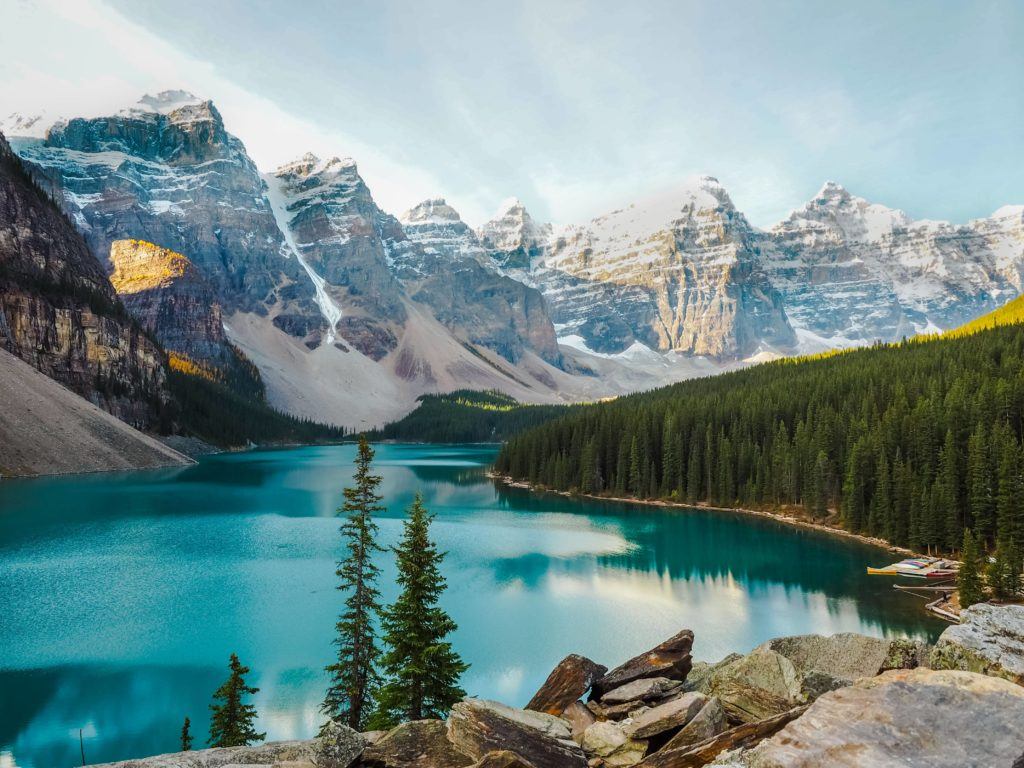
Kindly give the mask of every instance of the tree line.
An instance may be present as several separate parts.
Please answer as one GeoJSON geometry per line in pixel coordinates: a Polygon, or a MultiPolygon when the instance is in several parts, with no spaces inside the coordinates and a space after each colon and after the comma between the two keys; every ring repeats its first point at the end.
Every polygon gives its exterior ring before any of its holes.
{"type": "MultiPolygon", "coordinates": [[[[344,489],[344,502],[337,512],[344,519],[340,528],[346,556],[336,564],[337,588],[345,594],[344,606],[336,625],[337,660],[325,667],[330,681],[320,710],[326,716],[325,729],[334,721],[357,730],[388,729],[403,721],[443,718],[452,705],[466,696],[458,680],[468,668],[446,638],[458,627],[438,602],[447,585],[440,568],[446,553],[439,551],[430,534],[432,516],[417,493],[404,521],[402,539],[392,550],[396,558],[400,593],[393,605],[382,606],[378,586],[379,570],[372,556],[385,550],[378,544],[378,528],[372,517],[385,510],[379,490],[381,478],[372,471],[373,450],[364,435],[359,441],[353,486],[344,489]]],[[[266,734],[255,731],[256,708],[244,700],[260,690],[245,683],[248,669],[233,652],[230,658],[228,679],[214,692],[208,743],[211,747],[243,746],[263,740],[266,734]]],[[[186,716],[179,736],[182,752],[192,749],[191,720],[186,716]]]]}
{"type": "Polygon", "coordinates": [[[390,423],[370,436],[375,439],[406,440],[447,443],[494,442],[505,440],[514,434],[567,413],[580,406],[558,405],[526,405],[503,393],[492,391],[458,390],[443,394],[428,394],[420,396],[415,410],[398,421],[390,423]]]}
{"type": "Polygon", "coordinates": [[[970,529],[981,551],[1001,550],[1020,573],[1019,543],[1024,540],[1024,325],[991,329],[970,336],[911,341],[794,360],[782,360],[710,378],[699,379],[589,407],[524,432],[508,441],[497,458],[496,471],[542,486],[565,491],[728,506],[797,507],[816,519],[831,517],[847,529],[920,550],[952,552],[961,548],[965,529],[970,529]]]}

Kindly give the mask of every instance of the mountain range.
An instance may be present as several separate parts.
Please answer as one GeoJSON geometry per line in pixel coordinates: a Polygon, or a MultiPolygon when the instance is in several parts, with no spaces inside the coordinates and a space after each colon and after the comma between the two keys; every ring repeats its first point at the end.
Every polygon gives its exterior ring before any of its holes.
{"type": "Polygon", "coordinates": [[[780,356],[891,340],[959,325],[1021,293],[1024,267],[1024,206],[1010,206],[965,225],[913,220],[900,211],[869,203],[830,181],[807,204],[767,231],[752,226],[718,181],[705,175],[581,224],[559,227],[534,220],[519,200],[509,199],[494,218],[474,230],[442,197],[425,201],[398,217],[380,209],[352,159],[306,156],[262,174],[211,102],[177,90],[149,96],[115,115],[44,122],[15,114],[0,122],[32,180],[57,200],[98,262],[111,274],[124,306],[174,354],[200,365],[228,366],[236,349],[257,365],[269,403],[292,414],[359,429],[375,426],[408,412],[423,393],[467,388],[500,390],[524,402],[564,402],[615,395],[780,356]]]}

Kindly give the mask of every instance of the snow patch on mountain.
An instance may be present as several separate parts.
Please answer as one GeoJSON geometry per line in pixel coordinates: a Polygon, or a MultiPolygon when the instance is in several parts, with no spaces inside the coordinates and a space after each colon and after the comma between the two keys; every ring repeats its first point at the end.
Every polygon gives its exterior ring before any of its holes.
{"type": "Polygon", "coordinates": [[[343,314],[341,308],[336,304],[327,291],[326,281],[306,261],[295,241],[291,226],[291,217],[287,210],[288,202],[281,188],[281,179],[272,174],[265,174],[263,178],[267,186],[266,196],[274,215],[275,220],[284,237],[284,246],[281,254],[287,258],[293,255],[311,280],[316,293],[316,302],[328,325],[326,336],[326,344],[333,344],[336,340],[338,324],[343,314]]]}

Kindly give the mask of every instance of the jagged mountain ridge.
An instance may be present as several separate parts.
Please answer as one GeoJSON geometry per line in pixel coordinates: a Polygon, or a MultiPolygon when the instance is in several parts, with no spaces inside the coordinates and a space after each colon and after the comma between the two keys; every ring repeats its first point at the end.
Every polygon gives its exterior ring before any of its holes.
{"type": "Polygon", "coordinates": [[[363,413],[400,415],[412,407],[418,393],[461,386],[502,388],[523,399],[559,400],[562,396],[555,382],[562,360],[541,293],[502,274],[488,257],[469,259],[428,251],[408,236],[397,219],[379,209],[352,160],[307,156],[260,176],[240,141],[226,131],[214,104],[177,91],[149,97],[111,117],[58,121],[42,139],[20,139],[17,148],[36,176],[50,186],[97,253],[106,260],[113,242],[128,239],[144,240],[186,256],[215,288],[227,332],[267,373],[269,402],[301,415],[355,425],[366,423],[363,413]],[[360,385],[369,389],[366,402],[330,390],[360,385]],[[298,342],[314,361],[273,335],[276,328],[298,342]],[[318,408],[340,409],[360,412],[323,414],[318,408]]]}
{"type": "MultiPolygon", "coordinates": [[[[557,229],[533,219],[519,200],[507,201],[496,218],[473,231],[443,199],[427,200],[399,219],[380,209],[351,159],[305,157],[261,175],[211,103],[182,92],[166,92],[110,117],[58,121],[43,139],[19,139],[18,151],[53,188],[96,252],[118,239],[139,237],[180,252],[197,265],[224,306],[226,332],[254,357],[270,378],[269,399],[280,407],[319,419],[331,388],[370,386],[371,413],[400,413],[420,392],[467,386],[495,386],[526,400],[601,396],[649,386],[767,356],[893,339],[920,330],[956,326],[1021,291],[1022,213],[1016,208],[964,226],[912,221],[903,214],[853,197],[836,185],[829,185],[806,206],[767,232],[752,227],[715,179],[701,176],[671,194],[636,203],[583,224],[557,229]],[[276,329],[300,344],[300,352],[272,335],[276,329]]],[[[17,118],[37,134],[40,121],[17,118]]]]}
{"type": "Polygon", "coordinates": [[[493,349],[510,362],[517,363],[530,348],[551,365],[562,366],[562,358],[544,299],[538,290],[512,278],[496,267],[490,251],[482,245],[474,232],[444,199],[434,199],[421,203],[403,215],[401,221],[406,234],[419,248],[410,250],[402,259],[405,277],[413,298],[430,306],[445,325],[463,329],[470,342],[493,349]],[[415,261],[411,258],[415,253],[421,257],[415,261]]]}
{"type": "MultiPolygon", "coordinates": [[[[661,351],[676,350],[723,359],[743,357],[757,350],[787,353],[891,341],[922,332],[952,328],[1003,303],[1024,289],[1024,206],[1006,206],[987,218],[960,225],[931,221],[914,221],[904,213],[854,196],[834,182],[828,182],[812,200],[768,231],[756,230],[734,207],[722,187],[711,177],[698,177],[677,190],[553,233],[528,266],[515,274],[544,291],[562,341],[602,353],[619,353],[638,342],[661,351]]],[[[500,218],[481,229],[499,227],[500,218]]]]}
{"type": "Polygon", "coordinates": [[[953,328],[997,306],[1022,291],[1021,269],[1024,265],[1024,208],[1006,207],[990,217],[959,226],[939,221],[913,221],[904,212],[862,200],[834,182],[827,182],[813,199],[765,234],[765,267],[786,302],[787,312],[808,340],[820,337],[819,345],[842,346],[894,340],[925,331],[953,328]]]}
{"type": "Polygon", "coordinates": [[[564,334],[580,337],[589,349],[618,352],[637,341],[653,349],[726,359],[748,358],[765,346],[783,352],[792,351],[796,338],[786,318],[780,298],[762,269],[758,236],[742,214],[737,211],[723,188],[713,177],[700,177],[670,195],[653,198],[601,216],[582,226],[571,226],[554,235],[532,268],[535,279],[544,289],[564,334]]]}
{"type": "Polygon", "coordinates": [[[41,140],[18,140],[14,147],[37,174],[48,181],[96,255],[105,262],[115,239],[142,239],[186,255],[215,286],[225,309],[308,317],[308,325],[319,328],[320,321],[312,286],[296,261],[280,258],[284,242],[264,193],[264,183],[241,142],[227,131],[214,104],[175,92],[145,99],[117,115],[87,119],[77,118],[55,123],[41,140]]]}

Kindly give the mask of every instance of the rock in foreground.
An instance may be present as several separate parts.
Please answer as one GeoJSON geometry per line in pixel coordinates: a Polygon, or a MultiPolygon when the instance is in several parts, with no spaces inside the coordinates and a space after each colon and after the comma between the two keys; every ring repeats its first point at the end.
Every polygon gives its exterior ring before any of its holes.
{"type": "Polygon", "coordinates": [[[91,768],[241,768],[245,766],[269,766],[281,768],[350,768],[356,764],[363,750],[364,743],[360,734],[342,725],[334,724],[325,737],[312,740],[275,742],[243,747],[216,748],[167,754],[134,760],[98,765],[91,768]]]}
{"type": "Polygon", "coordinates": [[[594,683],[593,692],[595,697],[600,698],[609,691],[637,680],[652,678],[667,678],[673,680],[684,681],[692,665],[691,652],[694,635],[691,630],[683,630],[656,647],[625,662],[594,683]]]}
{"type": "Polygon", "coordinates": [[[807,712],[774,736],[741,755],[721,759],[716,765],[751,768],[854,768],[899,766],[903,768],[951,768],[1011,766],[1024,754],[1024,689],[1006,681],[968,672],[916,669],[891,671],[822,696],[807,712]]]}
{"type": "Polygon", "coordinates": [[[461,751],[478,760],[495,751],[508,750],[515,753],[537,768],[584,768],[587,762],[581,749],[571,738],[569,724],[559,718],[542,713],[515,709],[492,701],[467,699],[453,707],[448,722],[448,739],[461,751]]]}
{"type": "Polygon", "coordinates": [[[457,750],[447,737],[447,728],[445,722],[438,720],[422,720],[402,724],[393,729],[373,745],[367,747],[360,765],[369,768],[417,768],[424,765],[433,768],[459,768],[470,765],[474,760],[457,750]]]}
{"type": "Polygon", "coordinates": [[[932,654],[931,663],[935,669],[957,669],[971,671],[1003,678],[1024,686],[1024,605],[997,606],[983,603],[972,606],[961,613],[961,624],[949,627],[942,634],[932,654]]]}
{"type": "Polygon", "coordinates": [[[570,654],[561,661],[550,674],[544,683],[527,705],[526,709],[547,713],[556,716],[561,716],[566,709],[590,690],[591,686],[607,672],[607,668],[577,654],[570,654]]]}

